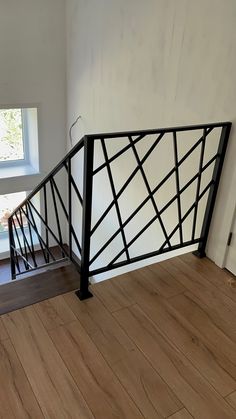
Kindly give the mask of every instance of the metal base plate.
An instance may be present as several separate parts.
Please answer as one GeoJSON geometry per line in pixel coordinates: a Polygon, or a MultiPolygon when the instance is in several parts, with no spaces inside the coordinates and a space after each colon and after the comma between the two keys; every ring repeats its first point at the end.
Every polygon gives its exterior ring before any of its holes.
{"type": "Polygon", "coordinates": [[[90,291],[82,292],[79,290],[75,292],[75,294],[81,301],[89,298],[93,297],[93,295],[90,291]]]}

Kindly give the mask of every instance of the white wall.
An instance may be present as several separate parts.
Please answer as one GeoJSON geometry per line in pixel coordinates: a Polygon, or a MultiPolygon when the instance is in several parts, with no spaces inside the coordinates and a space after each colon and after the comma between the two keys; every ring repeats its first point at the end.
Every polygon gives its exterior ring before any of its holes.
{"type": "MultiPolygon", "coordinates": [[[[76,134],[77,139],[85,133],[128,130],[211,122],[227,120],[236,123],[236,57],[235,53],[236,37],[235,25],[236,21],[236,0],[201,0],[197,1],[181,0],[149,0],[145,2],[141,0],[67,0],[67,75],[68,97],[68,124],[70,125],[79,114],[83,117],[79,122],[76,134]]],[[[233,131],[230,142],[208,246],[208,255],[217,263],[222,266],[226,242],[235,203],[236,162],[236,147],[235,134],[233,131]]]]}
{"type": "MultiPolygon", "coordinates": [[[[65,94],[65,49],[64,0],[23,0],[19,1],[15,0],[0,0],[0,55],[1,59],[0,74],[0,105],[26,105],[37,104],[39,108],[39,145],[41,174],[45,175],[65,153],[65,115],[66,109],[65,94]]],[[[0,183],[0,193],[6,193],[9,187],[5,181],[0,183]]],[[[39,181],[33,177],[27,180],[27,187],[31,187],[39,181]]],[[[15,189],[19,189],[17,180],[15,189]]],[[[23,179],[19,179],[20,185],[23,179]]]]}
{"type": "Polygon", "coordinates": [[[39,107],[38,116],[40,168],[40,175],[36,175],[0,180],[0,194],[25,190],[31,190],[36,186],[40,179],[46,175],[65,154],[66,146],[66,132],[65,128],[66,122],[66,83],[65,50],[65,7],[64,0],[6,0],[0,0],[0,105],[35,105],[39,107]]]}

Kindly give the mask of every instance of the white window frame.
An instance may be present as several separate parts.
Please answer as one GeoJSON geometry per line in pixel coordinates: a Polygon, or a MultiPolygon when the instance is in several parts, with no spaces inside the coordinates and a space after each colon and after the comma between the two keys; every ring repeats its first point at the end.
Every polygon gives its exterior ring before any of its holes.
{"type": "Polygon", "coordinates": [[[28,165],[30,163],[29,158],[29,143],[28,126],[27,109],[25,108],[12,107],[12,108],[7,107],[8,108],[6,108],[5,107],[0,109],[21,109],[22,126],[22,137],[24,158],[23,159],[11,160],[0,161],[0,169],[4,168],[20,166],[24,165],[28,165]]]}
{"type": "Polygon", "coordinates": [[[20,109],[22,113],[22,135],[24,155],[23,159],[14,160],[10,160],[0,161],[0,179],[3,179],[21,176],[36,174],[40,174],[39,161],[39,153],[38,130],[38,123],[39,105],[35,104],[23,105],[0,105],[0,109],[20,109]]]}

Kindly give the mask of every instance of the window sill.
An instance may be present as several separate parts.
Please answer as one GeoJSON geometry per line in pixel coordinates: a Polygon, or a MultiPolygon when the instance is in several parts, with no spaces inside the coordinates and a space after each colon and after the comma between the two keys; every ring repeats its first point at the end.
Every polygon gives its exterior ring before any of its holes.
{"type": "Polygon", "coordinates": [[[0,168],[0,179],[13,178],[30,175],[39,174],[40,174],[39,170],[37,170],[32,166],[30,164],[26,165],[23,165],[0,168]]]}

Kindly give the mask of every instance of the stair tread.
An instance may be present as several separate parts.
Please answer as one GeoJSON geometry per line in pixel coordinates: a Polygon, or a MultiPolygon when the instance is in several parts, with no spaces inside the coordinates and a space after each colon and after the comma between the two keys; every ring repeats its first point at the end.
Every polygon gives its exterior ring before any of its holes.
{"type": "Polygon", "coordinates": [[[80,276],[72,264],[62,267],[28,277],[23,279],[12,281],[12,282],[0,285],[0,315],[13,311],[58,295],[78,289],[79,285],[80,276]]]}

